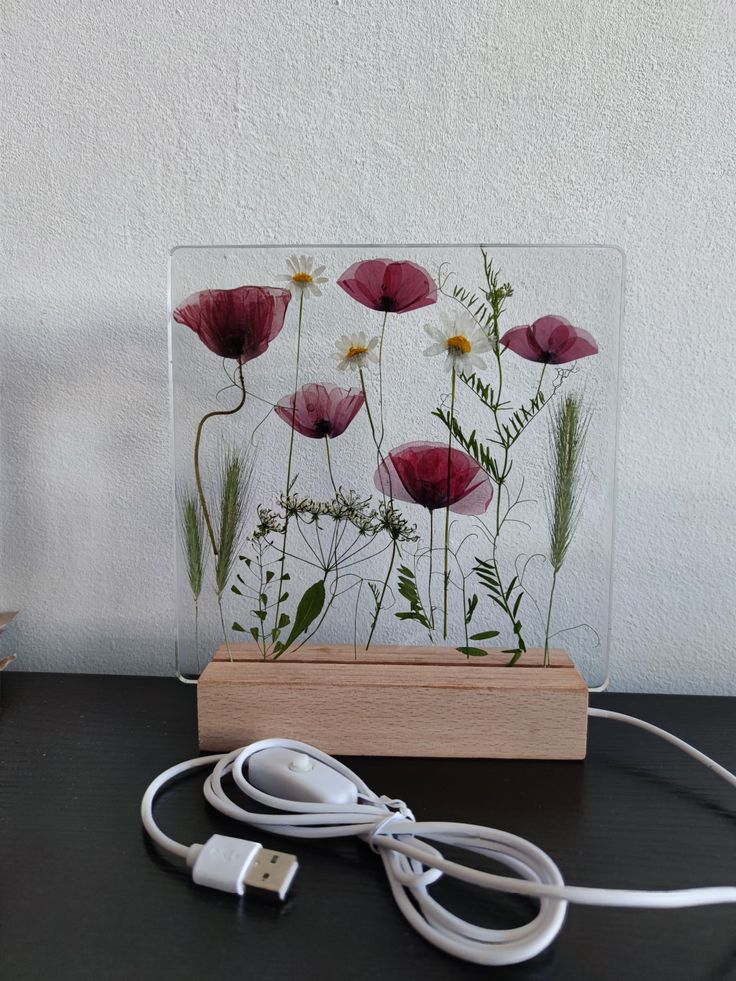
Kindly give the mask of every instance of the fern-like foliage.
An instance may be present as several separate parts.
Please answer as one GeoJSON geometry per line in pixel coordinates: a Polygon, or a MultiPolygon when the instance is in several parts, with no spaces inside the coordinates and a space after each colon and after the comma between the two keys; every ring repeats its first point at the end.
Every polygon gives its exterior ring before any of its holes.
{"type": "Polygon", "coordinates": [[[370,633],[371,638],[377,624],[381,609],[381,589],[373,582],[368,582],[369,589],[373,598],[373,612],[371,620],[370,633]]]}
{"type": "Polygon", "coordinates": [[[507,478],[511,468],[511,464],[507,457],[505,470],[500,467],[494,457],[491,446],[496,446],[507,453],[546,404],[545,396],[541,390],[528,402],[523,404],[502,422],[496,414],[499,406],[494,403],[494,392],[490,385],[485,384],[474,375],[466,376],[460,375],[467,386],[496,417],[496,436],[489,437],[484,441],[478,438],[476,430],[466,433],[457,417],[440,406],[431,413],[442,422],[455,440],[483,469],[498,484],[507,478]]]}
{"type": "Polygon", "coordinates": [[[433,411],[432,415],[441,420],[458,444],[475,459],[478,464],[498,483],[499,477],[499,470],[489,445],[478,439],[476,429],[469,434],[466,434],[456,416],[452,416],[447,411],[439,407],[433,411]]]}
{"type": "Polygon", "coordinates": [[[546,403],[544,393],[540,390],[528,403],[524,404],[500,425],[500,438],[505,449],[510,449],[527,427],[543,408],[546,403]]]}
{"type": "Polygon", "coordinates": [[[504,589],[496,562],[484,560],[476,557],[475,572],[492,602],[503,611],[510,621],[516,640],[516,646],[503,651],[511,655],[510,665],[515,664],[526,650],[526,645],[524,641],[522,624],[518,615],[524,592],[516,575],[504,589]]]}
{"type": "Polygon", "coordinates": [[[474,373],[468,375],[464,373],[460,373],[458,377],[467,386],[486,407],[492,411],[496,411],[501,407],[497,402],[494,390],[490,383],[485,383],[474,373]]]}
{"type": "Polygon", "coordinates": [[[409,603],[409,610],[395,613],[396,618],[403,620],[413,620],[419,623],[428,630],[432,629],[430,618],[424,608],[419,593],[414,572],[406,566],[401,566],[398,570],[398,591],[409,603]]]}
{"type": "Polygon", "coordinates": [[[481,296],[456,284],[452,289],[450,296],[463,306],[485,333],[490,337],[494,336],[494,315],[492,310],[481,296]]]}

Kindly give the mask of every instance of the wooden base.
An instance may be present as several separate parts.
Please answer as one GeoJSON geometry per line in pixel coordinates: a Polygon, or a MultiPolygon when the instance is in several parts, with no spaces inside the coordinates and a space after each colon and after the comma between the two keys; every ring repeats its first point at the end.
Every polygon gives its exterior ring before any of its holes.
{"type": "Polygon", "coordinates": [[[530,650],[513,669],[507,666],[508,656],[492,650],[487,657],[464,658],[453,648],[380,646],[355,657],[352,647],[310,647],[274,662],[264,662],[255,644],[230,645],[231,657],[222,646],[200,677],[198,687],[199,746],[202,750],[223,752],[266,737],[291,738],[310,743],[331,754],[343,755],[541,759],[583,759],[586,752],[588,689],[566,652],[551,651],[551,667],[542,667],[542,650],[530,650]]]}

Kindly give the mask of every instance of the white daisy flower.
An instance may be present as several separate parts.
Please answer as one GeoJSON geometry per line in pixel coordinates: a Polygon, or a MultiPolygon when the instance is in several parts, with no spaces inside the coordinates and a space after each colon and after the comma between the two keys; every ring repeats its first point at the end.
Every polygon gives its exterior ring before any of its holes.
{"type": "Polygon", "coordinates": [[[321,296],[321,291],[318,286],[327,282],[327,277],[323,276],[326,267],[322,265],[314,267],[314,259],[310,256],[294,254],[287,259],[287,267],[289,271],[287,275],[281,275],[276,278],[289,283],[291,288],[303,291],[304,295],[321,296]]]}
{"type": "Polygon", "coordinates": [[[485,368],[486,364],[481,355],[492,350],[492,344],[473,318],[467,312],[449,313],[441,311],[440,315],[443,325],[439,328],[429,324],[425,325],[425,331],[433,342],[423,353],[428,357],[446,354],[445,370],[449,372],[454,369],[459,372],[469,372],[485,368]]]}
{"type": "Polygon", "coordinates": [[[349,368],[356,371],[370,363],[378,363],[378,356],[375,350],[379,343],[379,338],[375,336],[368,340],[366,334],[362,331],[349,335],[343,335],[336,343],[337,351],[334,355],[338,362],[338,369],[344,371],[349,368]]]}

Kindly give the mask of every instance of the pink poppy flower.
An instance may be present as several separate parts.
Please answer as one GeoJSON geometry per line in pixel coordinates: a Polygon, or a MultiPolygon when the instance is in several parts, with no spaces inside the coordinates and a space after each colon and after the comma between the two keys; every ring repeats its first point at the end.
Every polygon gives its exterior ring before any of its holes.
{"type": "Polygon", "coordinates": [[[235,359],[242,364],[263,354],[282,328],[291,293],[285,289],[257,286],[242,286],[232,289],[205,290],[188,297],[173,313],[174,320],[192,329],[209,349],[221,357],[235,359]]]}
{"type": "Polygon", "coordinates": [[[470,455],[456,448],[449,449],[449,481],[448,476],[448,444],[419,441],[403,444],[389,452],[374,474],[374,483],[379,490],[395,499],[416,503],[432,511],[449,507],[451,511],[462,514],[480,514],[486,511],[492,499],[493,489],[488,476],[470,455]]]}
{"type": "Polygon", "coordinates": [[[355,389],[346,390],[337,386],[313,383],[304,386],[294,393],[281,399],[275,407],[277,415],[304,436],[316,439],[335,438],[344,432],[365,403],[365,396],[362,391],[355,389]]]}
{"type": "Polygon", "coordinates": [[[374,310],[395,313],[406,312],[436,303],[437,286],[427,271],[411,261],[395,261],[388,259],[371,259],[356,262],[338,278],[338,285],[356,301],[374,310]]]}
{"type": "Polygon", "coordinates": [[[536,320],[531,325],[515,327],[506,332],[500,339],[500,343],[509,348],[522,358],[540,363],[563,364],[598,353],[598,346],[592,335],[583,329],[574,327],[563,316],[547,315],[536,320]]]}

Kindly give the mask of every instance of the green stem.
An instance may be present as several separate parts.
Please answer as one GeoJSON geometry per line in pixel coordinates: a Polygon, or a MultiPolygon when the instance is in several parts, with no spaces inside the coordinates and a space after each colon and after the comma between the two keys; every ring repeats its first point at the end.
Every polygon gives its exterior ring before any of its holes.
{"type": "Polygon", "coordinates": [[[194,464],[195,478],[198,495],[214,555],[218,556],[218,550],[211,520],[204,493],[201,476],[199,460],[201,439],[204,425],[208,420],[214,417],[232,415],[240,411],[245,403],[246,393],[242,363],[238,364],[238,380],[241,390],[241,398],[237,406],[229,410],[215,410],[208,413],[201,419],[197,428],[194,449],[194,464]]]}
{"type": "Polygon", "coordinates": [[[501,359],[501,349],[498,340],[498,320],[496,319],[494,328],[496,337],[495,352],[498,374],[498,385],[495,404],[492,408],[497,436],[504,445],[504,451],[503,466],[498,472],[496,510],[496,535],[500,534],[501,522],[501,491],[507,475],[508,459],[509,451],[504,438],[499,417],[499,406],[501,402],[503,383],[503,371],[501,359]]]}
{"type": "MultiPolygon", "coordinates": [[[[469,646],[469,637],[468,624],[466,618],[467,607],[465,577],[462,577],[462,593],[463,615],[465,642],[465,646],[469,646]]],[[[461,577],[462,575],[462,569],[461,571],[461,577]]]]}
{"type": "MultiPolygon", "coordinates": [[[[287,463],[286,488],[285,492],[287,499],[290,491],[294,441],[295,437],[294,425],[296,409],[296,392],[298,391],[300,358],[301,333],[303,316],[304,290],[300,290],[300,294],[297,329],[294,401],[292,409],[291,430],[287,463]]],[[[285,509],[284,528],[282,539],[282,547],[280,559],[280,569],[278,587],[278,594],[274,620],[274,626],[278,625],[281,605],[281,598],[283,587],[283,577],[285,573],[285,564],[289,519],[288,509],[285,509]]]]}
{"type": "Polygon", "coordinates": [[[554,569],[549,601],[546,625],[545,636],[544,655],[543,666],[548,667],[550,663],[549,654],[549,641],[552,611],[553,607],[553,602],[558,570],[554,569]]]}
{"type": "Polygon", "coordinates": [[[364,397],[366,410],[371,431],[374,442],[378,450],[379,443],[374,422],[370,408],[365,382],[364,374],[362,368],[359,368],[359,376],[362,390],[364,397]]]}
{"type": "MultiPolygon", "coordinates": [[[[517,620],[513,615],[513,610],[505,596],[505,592],[497,555],[499,537],[503,522],[501,515],[501,502],[502,492],[509,470],[509,448],[504,437],[499,416],[499,407],[502,400],[503,378],[503,368],[501,359],[502,351],[499,341],[499,323],[500,309],[494,309],[494,326],[495,346],[494,351],[497,363],[498,377],[498,386],[495,403],[492,409],[497,434],[500,441],[504,444],[503,463],[498,473],[498,478],[496,482],[496,530],[493,541],[493,549],[492,558],[497,581],[503,597],[503,607],[511,624],[519,649],[523,648],[524,644],[520,624],[517,630],[517,620]]],[[[521,654],[512,655],[511,664],[515,664],[521,654]]]]}
{"type": "Polygon", "coordinates": [[[397,543],[395,538],[392,543],[392,548],[389,565],[380,596],[378,601],[376,607],[369,635],[365,649],[368,650],[377,624],[382,606],[388,586],[397,551],[397,543]]]}
{"type": "Polygon", "coordinates": [[[503,464],[497,484],[496,517],[496,537],[500,534],[502,524],[501,515],[501,492],[505,482],[506,474],[506,470],[508,463],[508,448],[504,448],[503,464]]]}
{"type": "MultiPolygon", "coordinates": [[[[325,569],[324,583],[326,584],[328,574],[332,571],[334,574],[334,581],[331,595],[320,616],[316,625],[304,638],[301,642],[291,649],[290,653],[294,654],[311,640],[321,627],[336,598],[339,582],[339,564],[337,560],[336,548],[333,555],[332,546],[328,558],[328,564],[325,569]],[[334,568],[332,564],[334,560],[334,568]]],[[[283,650],[278,654],[273,656],[272,660],[278,659],[284,652],[283,650]]],[[[337,522],[334,530],[337,530],[337,522]]]]}
{"type": "Polygon", "coordinates": [[[329,474],[333,489],[336,495],[338,494],[338,488],[335,481],[332,468],[331,457],[329,446],[329,437],[325,437],[324,442],[326,453],[327,462],[329,474]]]}
{"type": "Polygon", "coordinates": [[[221,623],[226,648],[228,653],[229,659],[232,663],[233,659],[229,643],[225,625],[221,594],[219,594],[217,598],[221,623]]]}
{"type": "Polygon", "coordinates": [[[194,617],[195,653],[196,657],[197,670],[198,676],[201,672],[199,645],[199,604],[198,600],[195,600],[194,609],[195,610],[194,617]]]}
{"type": "Polygon", "coordinates": [[[534,398],[535,399],[538,397],[541,391],[544,378],[547,366],[547,362],[544,362],[538,385],[534,398]]]}
{"type": "MultiPolygon", "coordinates": [[[[259,612],[265,612],[262,598],[264,591],[263,556],[262,546],[259,550],[259,577],[258,602],[259,612]]],[[[261,638],[260,643],[260,647],[263,660],[266,660],[267,652],[267,641],[265,627],[265,617],[259,617],[261,638]]],[[[280,596],[281,583],[277,586],[280,596]]],[[[275,628],[278,621],[275,621],[274,628],[275,628]]]]}
{"type": "MultiPolygon", "coordinates": [[[[377,435],[375,424],[371,411],[363,372],[363,368],[359,368],[359,374],[362,392],[364,396],[364,402],[373,439],[377,452],[377,465],[379,466],[385,462],[381,449],[382,438],[380,441],[377,435]]],[[[388,479],[389,489],[389,499],[393,502],[391,474],[386,467],[385,472],[388,479]]]]}
{"type": "Polygon", "coordinates": [[[429,535],[429,560],[428,591],[429,619],[431,630],[434,630],[434,611],[432,601],[432,585],[433,563],[433,540],[434,536],[433,523],[433,510],[429,509],[430,530],[429,535]]]}
{"type": "Polygon", "coordinates": [[[378,359],[379,389],[379,413],[381,428],[381,433],[380,438],[377,444],[377,449],[380,456],[381,448],[383,443],[385,432],[383,409],[383,392],[382,369],[382,354],[388,311],[385,311],[384,315],[380,337],[378,359]]]}
{"type": "Polygon", "coordinates": [[[448,502],[445,512],[444,545],[444,571],[443,594],[443,638],[447,639],[448,610],[449,562],[449,533],[450,511],[449,501],[450,495],[451,473],[452,427],[454,415],[456,388],[456,372],[453,365],[451,380],[451,387],[450,424],[448,446],[447,483],[447,496],[448,502]]]}

